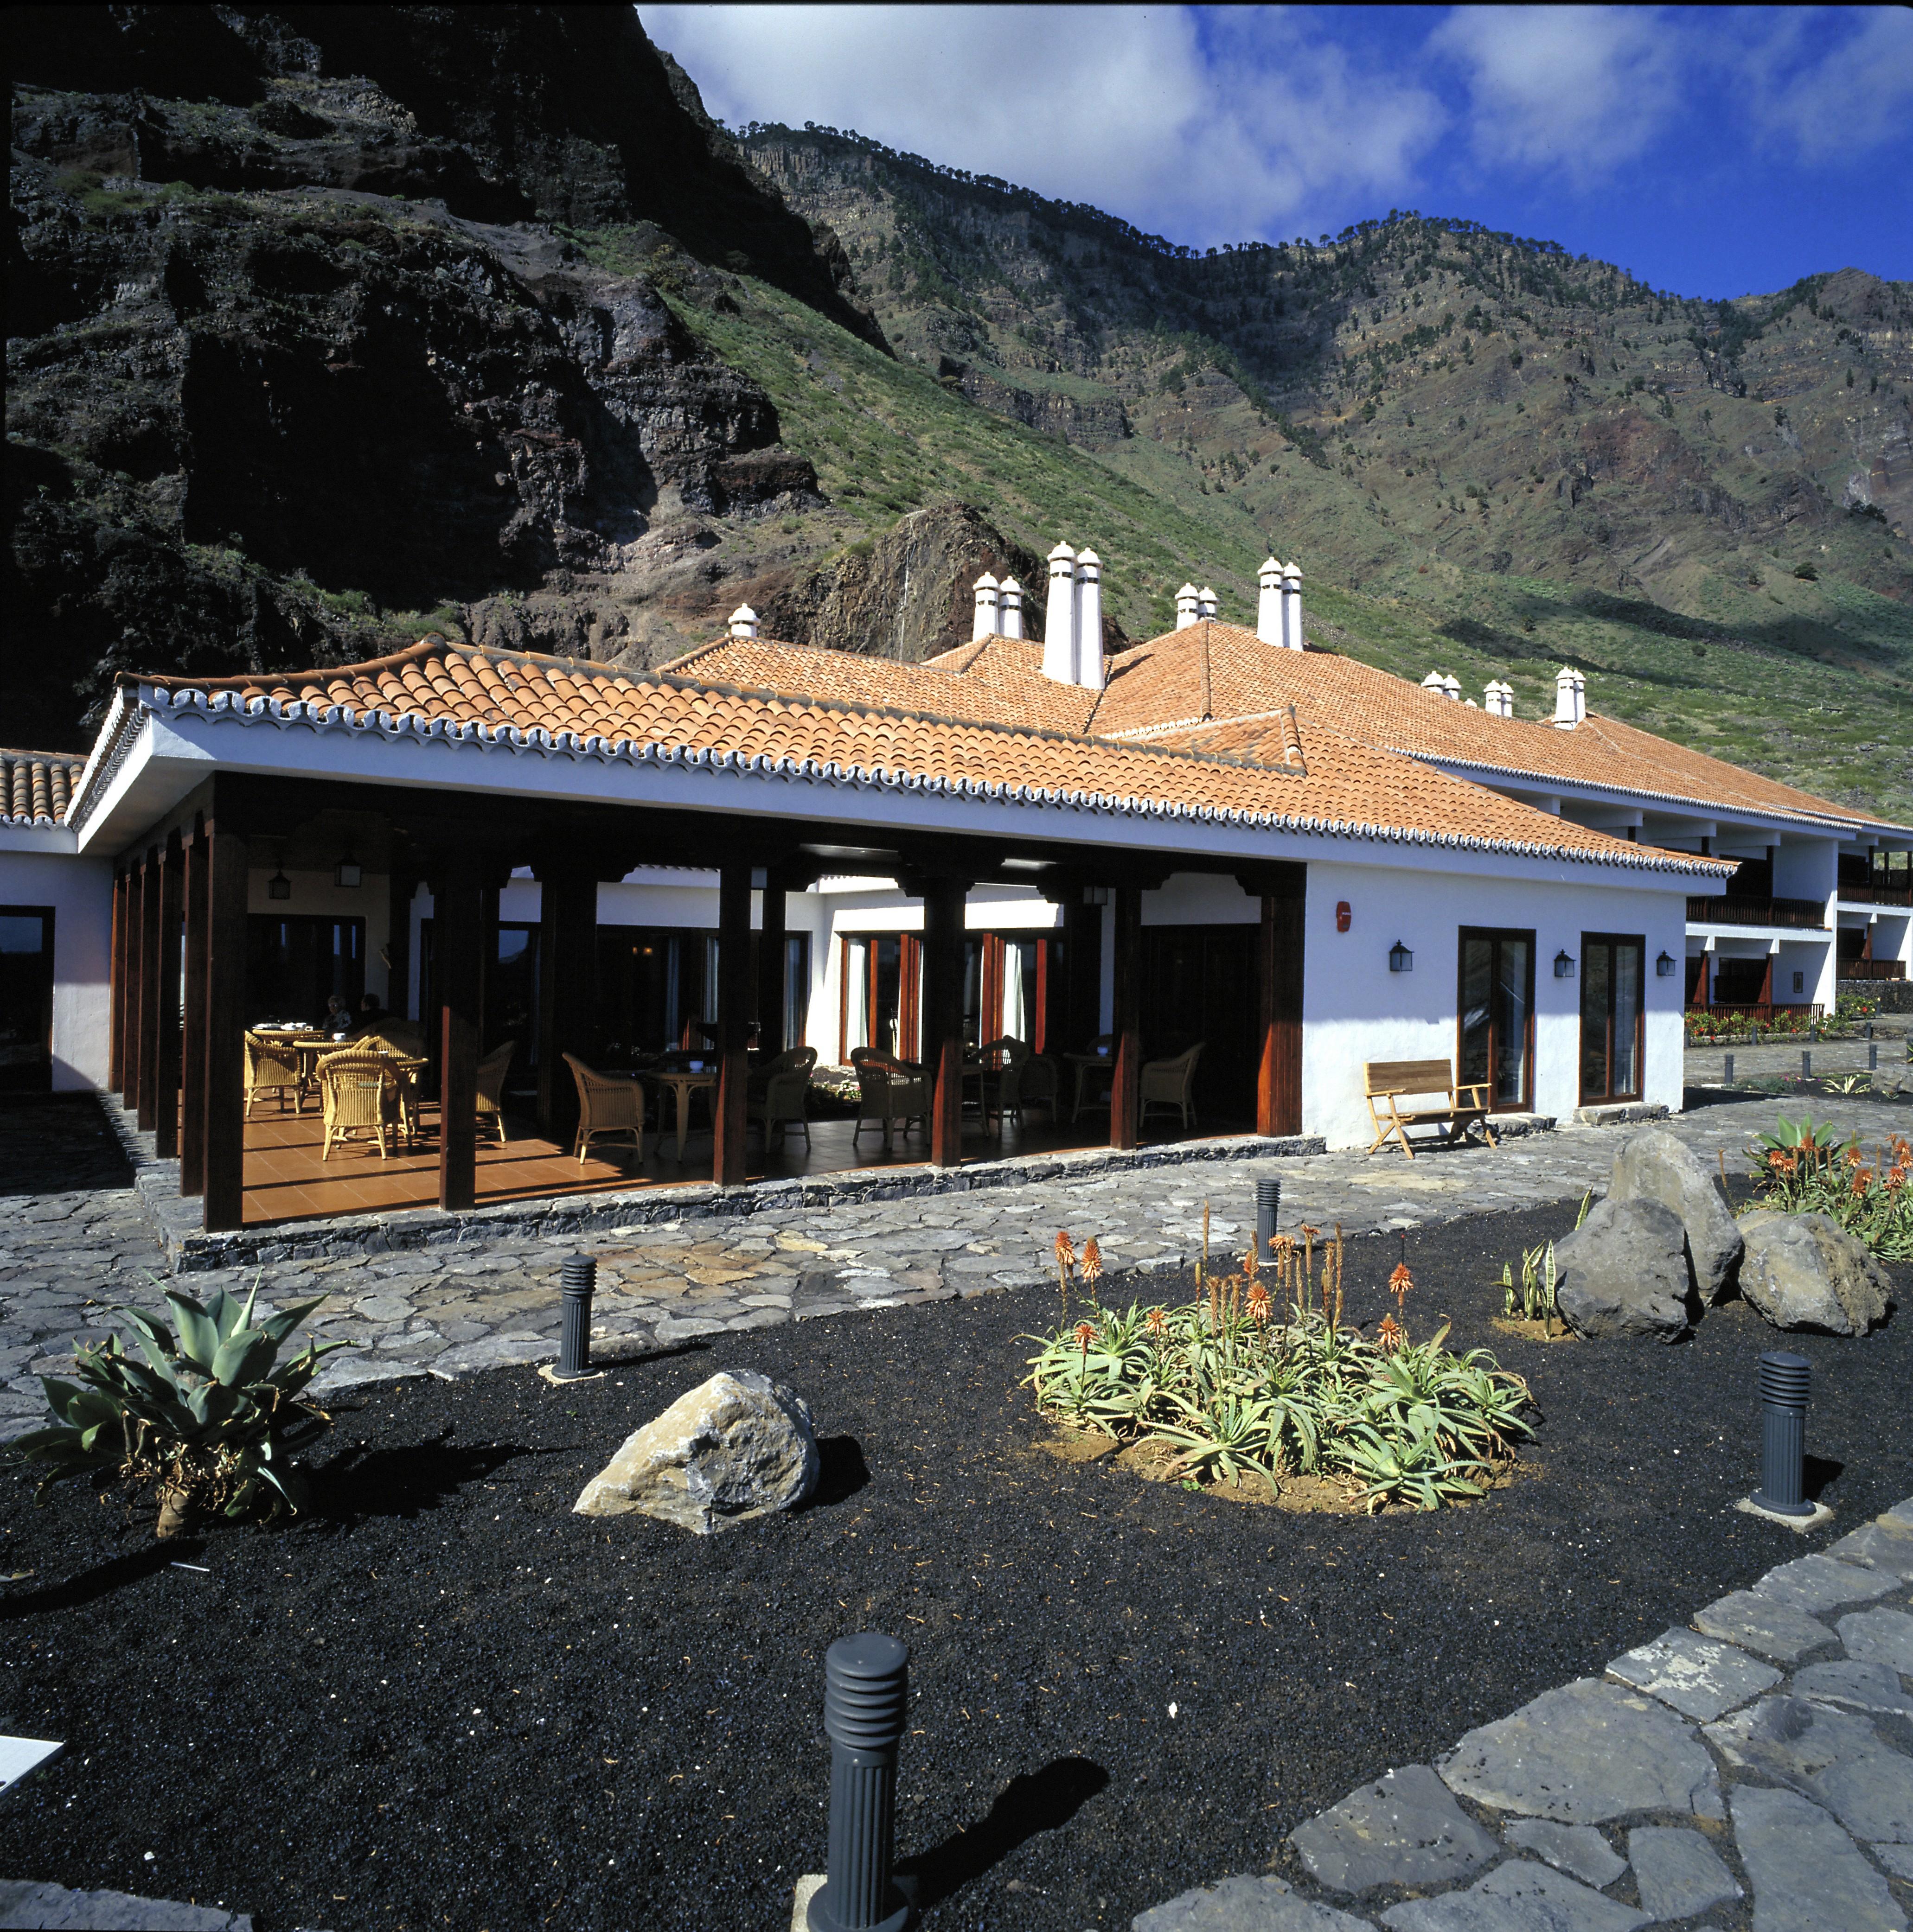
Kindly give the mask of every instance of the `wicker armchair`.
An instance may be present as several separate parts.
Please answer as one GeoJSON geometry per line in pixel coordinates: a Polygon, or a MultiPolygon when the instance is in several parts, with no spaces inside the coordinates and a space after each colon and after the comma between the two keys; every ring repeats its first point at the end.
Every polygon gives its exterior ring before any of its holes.
{"type": "Polygon", "coordinates": [[[282,1113],[287,1093],[293,1094],[295,1112],[302,1113],[303,1087],[301,1078],[299,1051],[287,1040],[281,1041],[248,1030],[245,1034],[245,1114],[250,1119],[255,1097],[263,1093],[277,1092],[282,1113]]]}
{"type": "Polygon", "coordinates": [[[400,1059],[422,1059],[426,1054],[425,1029],[422,1023],[387,1016],[365,1029],[348,1037],[344,1044],[353,1049],[387,1052],[400,1059]]]}
{"type": "Polygon", "coordinates": [[[396,1132],[400,1124],[399,1079],[395,1069],[386,1056],[347,1049],[328,1055],[319,1061],[316,1072],[320,1090],[323,1127],[322,1160],[329,1159],[332,1147],[363,1132],[375,1140],[381,1159],[387,1157],[386,1132],[389,1126],[396,1132]]]}
{"type": "Polygon", "coordinates": [[[866,1047],[854,1049],[850,1057],[860,1090],[857,1121],[853,1135],[853,1144],[869,1124],[881,1126],[886,1151],[891,1148],[893,1125],[900,1122],[907,1138],[912,1120],[921,1129],[927,1121],[930,1104],[928,1078],[925,1069],[905,1063],[883,1049],[866,1047]]]}
{"type": "Polygon", "coordinates": [[[567,1052],[562,1056],[572,1074],[578,1094],[579,1120],[573,1150],[582,1166],[591,1140],[601,1135],[626,1135],[635,1138],[641,1162],[644,1155],[645,1096],[642,1082],[634,1077],[613,1077],[597,1072],[567,1052]]]}
{"type": "Polygon", "coordinates": [[[1035,1055],[1026,1042],[1012,1036],[993,1043],[1002,1052],[1003,1062],[995,1088],[997,1118],[1014,1114],[1021,1125],[1030,1108],[1047,1108],[1053,1123],[1059,1108],[1059,1079],[1056,1063],[1047,1057],[1035,1055]]]}
{"type": "Polygon", "coordinates": [[[1197,1066],[1206,1042],[1199,1042],[1174,1058],[1144,1063],[1140,1072],[1140,1118],[1146,1122],[1150,1106],[1176,1108],[1179,1113],[1183,1132],[1188,1132],[1197,1122],[1192,1089],[1197,1066]]]}
{"type": "Polygon", "coordinates": [[[508,1144],[501,1102],[502,1088],[518,1044],[515,1040],[506,1041],[479,1062],[476,1076],[476,1110],[479,1130],[482,1132],[488,1127],[495,1127],[500,1146],[508,1144]]]}
{"type": "Polygon", "coordinates": [[[810,1143],[807,1114],[807,1099],[812,1072],[818,1058],[815,1048],[804,1047],[790,1049],[779,1055],[764,1070],[761,1093],[753,1093],[749,1107],[749,1118],[763,1124],[767,1150],[773,1125],[785,1137],[790,1125],[801,1126],[808,1149],[810,1143]]]}

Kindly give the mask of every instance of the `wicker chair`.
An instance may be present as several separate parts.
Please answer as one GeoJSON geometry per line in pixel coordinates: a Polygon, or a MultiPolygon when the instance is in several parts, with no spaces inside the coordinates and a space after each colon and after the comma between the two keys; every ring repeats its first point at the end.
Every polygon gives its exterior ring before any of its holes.
{"type": "Polygon", "coordinates": [[[562,1056],[572,1073],[578,1093],[580,1118],[573,1150],[582,1166],[591,1140],[601,1135],[628,1135],[635,1138],[641,1162],[644,1156],[645,1095],[642,1082],[634,1077],[614,1077],[597,1072],[567,1052],[562,1056]]]}
{"type": "Polygon", "coordinates": [[[884,1049],[865,1047],[854,1049],[850,1058],[860,1089],[857,1122],[853,1134],[853,1144],[870,1124],[881,1126],[886,1152],[891,1148],[893,1124],[901,1122],[906,1138],[914,1120],[921,1130],[927,1121],[930,1104],[928,1077],[923,1068],[905,1063],[884,1049]]]}
{"type": "Polygon", "coordinates": [[[1029,1109],[1035,1107],[1047,1108],[1053,1123],[1059,1109],[1059,1078],[1055,1061],[1033,1054],[1027,1042],[1012,1036],[993,1043],[1002,1053],[1003,1064],[996,1086],[996,1115],[999,1121],[1004,1116],[1014,1114],[1022,1125],[1029,1109]]]}
{"type": "Polygon", "coordinates": [[[255,1096],[263,1093],[277,1092],[282,1113],[288,1091],[293,1097],[295,1112],[302,1113],[303,1088],[300,1078],[300,1052],[290,1044],[248,1030],[245,1033],[245,1114],[250,1118],[255,1096]]]}
{"type": "Polygon", "coordinates": [[[476,1076],[476,1110],[479,1130],[482,1132],[488,1126],[495,1127],[500,1146],[508,1144],[501,1100],[503,1086],[518,1044],[515,1040],[505,1042],[479,1062],[476,1076]]]}
{"type": "Polygon", "coordinates": [[[1144,1063],[1140,1072],[1140,1117],[1146,1122],[1150,1106],[1174,1107],[1179,1112],[1182,1130],[1187,1133],[1197,1122],[1193,1097],[1193,1087],[1197,1065],[1206,1042],[1200,1041],[1174,1058],[1144,1063]]]}
{"type": "Polygon", "coordinates": [[[426,1054],[425,1028],[422,1023],[388,1016],[360,1032],[349,1036],[344,1045],[353,1049],[386,1052],[401,1059],[423,1058],[426,1054]]]}
{"type": "Polygon", "coordinates": [[[749,1106],[749,1118],[763,1124],[767,1151],[772,1126],[778,1128],[781,1137],[786,1137],[790,1125],[801,1126],[808,1149],[810,1144],[807,1111],[807,1100],[811,1076],[818,1057],[815,1048],[803,1047],[788,1050],[773,1060],[763,1072],[761,1092],[752,1094],[749,1106]]]}
{"type": "Polygon", "coordinates": [[[323,1126],[322,1160],[329,1159],[332,1147],[365,1132],[375,1140],[381,1159],[387,1158],[386,1134],[389,1126],[396,1132],[400,1124],[399,1081],[396,1070],[386,1056],[347,1049],[328,1055],[319,1061],[316,1072],[320,1090],[323,1126]]]}

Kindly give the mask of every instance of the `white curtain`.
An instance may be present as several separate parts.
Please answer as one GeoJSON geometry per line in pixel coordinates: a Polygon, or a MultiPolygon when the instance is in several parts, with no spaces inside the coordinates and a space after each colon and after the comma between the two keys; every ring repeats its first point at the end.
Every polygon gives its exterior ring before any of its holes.
{"type": "Polygon", "coordinates": [[[867,979],[870,941],[852,938],[845,943],[844,968],[845,978],[844,1036],[839,1048],[842,1062],[847,1064],[851,1051],[869,1044],[866,1036],[867,1000],[867,979]]]}
{"type": "Polygon", "coordinates": [[[1029,1043],[1032,1038],[1025,980],[1026,953],[1030,950],[1028,943],[1011,940],[1005,941],[1002,992],[1002,1034],[1029,1043]]]}

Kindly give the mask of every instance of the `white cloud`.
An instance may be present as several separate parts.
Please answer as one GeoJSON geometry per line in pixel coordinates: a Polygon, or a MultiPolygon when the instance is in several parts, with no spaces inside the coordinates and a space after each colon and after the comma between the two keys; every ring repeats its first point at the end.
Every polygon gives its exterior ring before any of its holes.
{"type": "Polygon", "coordinates": [[[640,9],[647,31],[693,74],[711,111],[734,123],[751,118],[841,126],[941,162],[997,175],[1059,198],[1089,202],[1181,241],[1200,244],[1308,231],[1404,195],[1446,118],[1435,94],[1418,81],[1364,72],[1321,32],[1319,16],[1269,10],[1201,20],[1182,8],[669,5],[640,9]]]}
{"type": "Polygon", "coordinates": [[[1730,78],[1741,86],[1748,111],[1760,134],[1787,141],[1805,160],[1820,164],[1848,160],[1890,142],[1904,140],[1913,118],[1913,13],[1897,7],[1860,9],[1788,10],[1785,14],[1742,15],[1752,32],[1765,28],[1765,37],[1747,44],[1730,78]]]}

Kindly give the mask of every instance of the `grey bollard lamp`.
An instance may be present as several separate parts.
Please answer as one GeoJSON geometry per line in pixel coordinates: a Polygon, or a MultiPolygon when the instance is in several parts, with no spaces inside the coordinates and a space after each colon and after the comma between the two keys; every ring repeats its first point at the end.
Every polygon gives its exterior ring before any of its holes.
{"type": "Polygon", "coordinates": [[[1761,1480],[1752,1502],[1759,1508],[1784,1516],[1812,1516],[1815,1506],[1803,1498],[1804,1421],[1809,1395],[1810,1364],[1804,1357],[1788,1352],[1764,1353],[1758,1359],[1758,1384],[1762,1412],[1761,1480]]]}
{"type": "Polygon", "coordinates": [[[566,1257],[560,1270],[562,1322],[559,1364],[554,1372],[557,1380],[579,1379],[590,1375],[590,1324],[596,1268],[595,1258],[586,1254],[574,1253],[566,1257]]]}
{"type": "Polygon", "coordinates": [[[1256,1250],[1260,1263],[1266,1264],[1269,1258],[1270,1246],[1276,1233],[1281,1198],[1281,1181],[1279,1177],[1258,1178],[1255,1184],[1256,1209],[1256,1250]]]}
{"type": "Polygon", "coordinates": [[[893,1875],[896,1776],[899,1745],[905,1724],[908,1647],[900,1640],[880,1632],[863,1632],[837,1640],[827,1649],[825,1661],[824,1729],[833,1744],[826,1881],[806,1908],[809,1932],[903,1932],[915,1922],[915,1907],[893,1875]]]}

